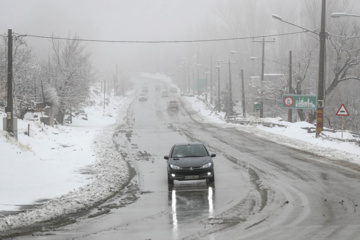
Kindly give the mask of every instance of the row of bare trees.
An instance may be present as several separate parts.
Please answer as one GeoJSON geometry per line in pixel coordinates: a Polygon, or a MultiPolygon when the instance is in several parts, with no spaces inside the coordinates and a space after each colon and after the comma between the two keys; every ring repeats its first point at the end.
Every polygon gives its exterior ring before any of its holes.
{"type": "MultiPolygon", "coordinates": [[[[32,48],[27,45],[26,39],[15,35],[13,46],[13,85],[14,107],[14,113],[18,118],[23,118],[25,113],[39,102],[43,102],[51,106],[56,110],[55,114],[58,122],[62,124],[64,119],[65,112],[69,109],[78,107],[85,102],[89,94],[90,85],[94,82],[95,73],[90,63],[90,55],[86,50],[86,46],[74,35],[73,40],[63,41],[51,39],[52,53],[46,62],[39,63],[33,52],[32,48]]],[[[4,37],[1,43],[0,62],[0,98],[4,106],[7,93],[7,37],[4,37]]]]}
{"type": "MultiPolygon", "coordinates": [[[[306,0],[302,1],[294,0],[283,1],[279,0],[228,0],[215,9],[214,14],[219,18],[209,19],[206,23],[198,25],[198,38],[214,39],[220,36],[231,38],[236,38],[240,40],[201,44],[196,46],[190,46],[187,50],[187,59],[196,54],[202,59],[196,63],[204,64],[209,61],[207,57],[211,54],[215,59],[213,66],[220,62],[230,58],[239,64],[233,66],[234,94],[239,100],[240,88],[240,68],[244,69],[246,77],[245,85],[247,109],[251,113],[253,107],[253,102],[260,98],[260,91],[254,88],[260,87],[259,78],[261,70],[261,44],[256,43],[257,37],[269,35],[275,36],[265,40],[274,40],[274,42],[265,44],[265,74],[279,73],[284,75],[276,79],[265,76],[264,87],[264,115],[270,117],[279,116],[287,120],[287,111],[281,108],[281,95],[289,92],[288,88],[289,74],[289,52],[292,51],[292,87],[291,94],[300,94],[317,95],[318,82],[319,50],[319,36],[321,5],[321,1],[306,0]],[[271,16],[274,14],[278,15],[287,21],[310,30],[306,32],[290,24],[278,21],[271,16]],[[231,56],[233,50],[237,51],[237,57],[231,56]]],[[[327,34],[326,45],[326,65],[324,127],[341,129],[341,118],[335,115],[342,103],[346,106],[350,113],[345,122],[345,128],[352,130],[360,131],[360,63],[360,18],[345,18],[337,19],[331,18],[331,13],[338,12],[360,13],[360,3],[356,0],[327,0],[326,29],[327,34]]],[[[298,110],[298,119],[302,121],[315,118],[315,112],[298,110]]],[[[222,70],[221,87],[225,90],[228,81],[227,70],[222,70]]],[[[217,70],[213,67],[214,75],[217,70]]],[[[254,115],[259,113],[252,111],[254,115]]]]}

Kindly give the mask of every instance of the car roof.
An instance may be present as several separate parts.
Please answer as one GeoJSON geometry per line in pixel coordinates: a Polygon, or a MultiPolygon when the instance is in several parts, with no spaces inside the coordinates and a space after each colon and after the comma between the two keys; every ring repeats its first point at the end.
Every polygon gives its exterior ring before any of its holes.
{"type": "Polygon", "coordinates": [[[175,143],[174,146],[191,145],[205,145],[203,143],[197,142],[189,142],[187,143],[175,143]]]}

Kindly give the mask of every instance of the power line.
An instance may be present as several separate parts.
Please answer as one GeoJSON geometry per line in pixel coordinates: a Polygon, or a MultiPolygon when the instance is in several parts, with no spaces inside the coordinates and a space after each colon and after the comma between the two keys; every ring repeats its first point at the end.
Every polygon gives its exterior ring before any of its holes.
{"type": "MultiPolygon", "coordinates": [[[[297,61],[292,63],[293,66],[298,63],[299,63],[308,57],[309,57],[313,54],[313,50],[314,52],[317,47],[318,49],[319,43],[318,43],[312,48],[313,49],[308,51],[308,54],[307,54],[297,61]]],[[[276,64],[284,66],[288,66],[288,63],[282,63],[278,61],[270,59],[264,58],[265,61],[270,62],[276,63],[276,64]]]]}
{"type": "Polygon", "coordinates": [[[208,42],[230,41],[239,40],[243,40],[260,38],[267,37],[276,37],[280,36],[293,35],[302,33],[306,33],[308,31],[297,31],[299,32],[294,32],[277,34],[273,34],[261,36],[238,37],[230,38],[205,39],[191,40],[167,40],[151,41],[147,40],[143,41],[133,40],[108,40],[92,39],[70,38],[59,37],[39,36],[41,35],[24,34],[16,33],[17,36],[22,37],[42,38],[43,39],[61,40],[72,41],[94,42],[103,43],[118,43],[145,44],[149,43],[153,44],[174,43],[185,43],[208,42]]]}

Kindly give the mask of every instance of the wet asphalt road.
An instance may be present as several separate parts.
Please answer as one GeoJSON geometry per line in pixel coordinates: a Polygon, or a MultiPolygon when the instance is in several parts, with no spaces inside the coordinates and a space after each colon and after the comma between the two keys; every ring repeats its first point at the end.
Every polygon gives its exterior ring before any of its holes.
{"type": "Polygon", "coordinates": [[[131,163],[137,174],[128,187],[117,197],[107,203],[129,201],[125,207],[112,209],[109,213],[92,218],[82,217],[75,224],[17,239],[21,239],[179,239],[330,239],[360,239],[360,214],[358,205],[360,204],[360,173],[354,170],[336,165],[329,160],[304,152],[262,140],[244,132],[214,124],[213,125],[194,121],[195,112],[187,112],[183,106],[179,111],[167,111],[166,106],[167,98],[162,98],[154,88],[149,87],[149,100],[145,102],[134,101],[128,112],[128,125],[118,127],[118,134],[114,134],[114,141],[124,152],[124,158],[131,163]],[[205,143],[211,153],[218,154],[214,159],[215,169],[215,185],[210,185],[203,181],[175,182],[173,189],[167,186],[166,161],[162,156],[167,155],[174,142],[198,141],[205,143]]]}

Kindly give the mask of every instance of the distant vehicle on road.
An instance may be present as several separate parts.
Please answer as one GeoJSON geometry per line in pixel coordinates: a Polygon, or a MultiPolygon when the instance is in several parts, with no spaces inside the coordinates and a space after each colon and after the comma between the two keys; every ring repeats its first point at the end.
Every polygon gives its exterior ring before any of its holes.
{"type": "Polygon", "coordinates": [[[142,91],[144,93],[148,93],[148,87],[147,86],[143,86],[142,91]]]}
{"type": "Polygon", "coordinates": [[[207,179],[207,182],[214,183],[215,179],[214,170],[214,166],[212,158],[216,156],[216,154],[210,154],[205,146],[201,143],[181,143],[177,144],[174,144],[171,149],[169,155],[163,157],[167,160],[168,185],[172,185],[174,182],[174,180],[192,180],[207,179]]]}
{"type": "Polygon", "coordinates": [[[192,97],[195,95],[189,91],[184,91],[180,93],[181,96],[185,96],[192,97]]]}
{"type": "Polygon", "coordinates": [[[169,97],[169,92],[167,91],[163,91],[161,96],[164,98],[169,97]]]}
{"type": "Polygon", "coordinates": [[[74,111],[76,112],[74,113],[76,117],[79,117],[84,120],[88,120],[88,116],[86,112],[84,111],[86,110],[76,110],[78,111],[74,111]]]}
{"type": "Polygon", "coordinates": [[[170,90],[171,93],[177,93],[178,92],[177,88],[173,87],[171,87],[170,90]]]}
{"type": "Polygon", "coordinates": [[[138,100],[142,102],[145,101],[149,100],[148,99],[147,95],[145,94],[141,94],[138,100]]]}
{"type": "Polygon", "coordinates": [[[167,104],[167,109],[170,110],[178,110],[179,108],[179,101],[175,100],[170,100],[172,101],[168,101],[167,104]]]}

